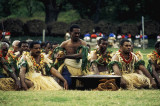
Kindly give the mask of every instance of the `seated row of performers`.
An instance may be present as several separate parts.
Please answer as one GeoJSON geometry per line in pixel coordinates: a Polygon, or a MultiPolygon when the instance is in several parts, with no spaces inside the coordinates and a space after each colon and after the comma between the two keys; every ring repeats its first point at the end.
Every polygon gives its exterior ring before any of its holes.
{"type": "Polygon", "coordinates": [[[54,51],[50,50],[52,47],[50,43],[46,43],[43,51],[41,48],[42,45],[38,42],[33,41],[30,44],[26,42],[22,41],[18,43],[18,52],[13,52],[9,50],[9,45],[5,42],[1,42],[0,47],[0,90],[16,90],[20,89],[27,90],[55,90],[70,89],[72,82],[71,76],[87,75],[92,74],[98,74],[107,75],[109,74],[122,76],[121,78],[120,87],[125,89],[142,88],[156,88],[160,86],[160,81],[158,72],[160,68],[159,63],[160,65],[160,41],[155,44],[155,51],[151,54],[148,55],[149,59],[149,64],[147,69],[145,68],[145,64],[143,60],[142,61],[142,56],[139,52],[133,53],[133,48],[131,43],[128,39],[123,39],[120,43],[120,49],[114,53],[114,54],[107,50],[108,41],[104,38],[101,38],[98,43],[98,48],[90,52],[85,41],[84,41],[79,38],[80,34],[80,29],[78,25],[74,25],[70,27],[70,31],[71,39],[68,40],[61,43],[61,45],[55,48],[54,51]],[[56,78],[60,79],[57,81],[56,80],[56,78]]]}

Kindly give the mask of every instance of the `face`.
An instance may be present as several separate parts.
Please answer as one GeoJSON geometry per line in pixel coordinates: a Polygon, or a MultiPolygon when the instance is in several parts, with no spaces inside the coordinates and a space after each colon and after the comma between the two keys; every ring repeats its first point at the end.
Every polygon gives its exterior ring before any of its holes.
{"type": "Polygon", "coordinates": [[[33,48],[31,48],[31,54],[35,56],[41,55],[40,54],[41,47],[40,44],[34,44],[33,48]]]}
{"type": "Polygon", "coordinates": [[[52,50],[53,50],[60,45],[58,44],[54,45],[52,45],[52,50]]]}
{"type": "Polygon", "coordinates": [[[21,52],[25,51],[29,51],[29,47],[28,43],[22,43],[20,50],[21,52]]]}
{"type": "Polygon", "coordinates": [[[157,48],[154,49],[156,50],[159,55],[160,53],[160,43],[157,48]]]}
{"type": "Polygon", "coordinates": [[[7,45],[3,45],[2,48],[2,54],[4,58],[6,56],[8,52],[8,48],[7,45]]]}
{"type": "Polygon", "coordinates": [[[131,43],[129,42],[124,42],[123,46],[121,46],[121,50],[125,53],[130,53],[131,51],[131,43]]]}
{"type": "Polygon", "coordinates": [[[45,49],[45,53],[48,54],[48,53],[51,49],[51,45],[48,43],[45,49]]]}
{"type": "Polygon", "coordinates": [[[80,36],[80,29],[78,28],[73,28],[73,30],[74,31],[70,32],[71,38],[73,41],[78,41],[80,36]]]}
{"type": "Polygon", "coordinates": [[[18,50],[18,46],[19,42],[16,42],[14,46],[13,45],[14,52],[17,52],[18,50]]]}
{"type": "Polygon", "coordinates": [[[108,42],[103,40],[101,40],[101,43],[99,45],[100,49],[104,51],[107,49],[108,42]]]}

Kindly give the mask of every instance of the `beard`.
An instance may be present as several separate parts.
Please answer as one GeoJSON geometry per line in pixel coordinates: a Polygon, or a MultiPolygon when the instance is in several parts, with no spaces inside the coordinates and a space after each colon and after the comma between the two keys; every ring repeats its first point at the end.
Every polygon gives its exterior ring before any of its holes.
{"type": "Polygon", "coordinates": [[[72,39],[74,40],[72,41],[77,42],[79,39],[79,37],[76,37],[72,39]]]}

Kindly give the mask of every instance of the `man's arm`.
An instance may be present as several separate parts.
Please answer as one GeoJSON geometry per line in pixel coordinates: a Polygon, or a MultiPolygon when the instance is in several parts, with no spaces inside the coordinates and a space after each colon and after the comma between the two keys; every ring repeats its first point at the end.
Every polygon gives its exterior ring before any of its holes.
{"type": "Polygon", "coordinates": [[[153,88],[157,87],[156,86],[156,83],[152,76],[151,75],[145,67],[144,65],[140,65],[139,68],[143,73],[145,76],[149,78],[153,88]]]}
{"type": "Polygon", "coordinates": [[[97,55],[96,52],[91,52],[91,57],[90,62],[92,63],[90,68],[90,72],[91,71],[95,74],[99,74],[99,69],[98,71],[97,63],[93,62],[97,59],[97,55]]]}
{"type": "Polygon", "coordinates": [[[4,70],[6,70],[10,77],[13,78],[16,84],[15,88],[18,89],[22,88],[21,87],[20,82],[15,73],[15,68],[11,66],[10,66],[6,64],[10,64],[2,57],[0,59],[1,64],[2,63],[4,70]]]}
{"type": "MultiPolygon", "coordinates": [[[[121,70],[119,69],[118,64],[114,64],[113,67],[112,67],[115,74],[115,75],[119,75],[122,76],[121,70]]],[[[111,61],[115,61],[119,62],[118,56],[116,55],[113,56],[111,61]]]]}
{"type": "Polygon", "coordinates": [[[21,66],[19,75],[22,87],[24,90],[28,90],[28,88],[25,82],[25,78],[26,68],[27,67],[21,66]]]}
{"type": "Polygon", "coordinates": [[[68,89],[68,85],[67,82],[61,74],[53,67],[52,67],[50,71],[52,75],[56,76],[58,78],[62,81],[63,81],[64,85],[64,88],[67,89],[68,89]]]}
{"type": "MultiPolygon", "coordinates": [[[[78,52],[80,53],[70,54],[64,55],[63,57],[59,56],[57,56],[57,59],[63,59],[67,58],[72,59],[82,59],[82,49],[78,52]]],[[[63,43],[59,46],[65,49],[66,45],[67,45],[67,41],[63,41],[65,42],[61,42],[63,43]]],[[[82,39],[81,41],[83,46],[86,46],[86,41],[85,43],[82,39]]]]}

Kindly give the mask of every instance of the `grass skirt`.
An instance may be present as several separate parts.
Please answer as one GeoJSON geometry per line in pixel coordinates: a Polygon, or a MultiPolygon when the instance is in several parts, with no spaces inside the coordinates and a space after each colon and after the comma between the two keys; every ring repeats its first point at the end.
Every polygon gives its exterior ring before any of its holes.
{"type": "Polygon", "coordinates": [[[146,77],[146,76],[135,73],[130,73],[132,74],[125,74],[122,76],[126,82],[127,84],[127,89],[133,89],[140,88],[138,89],[143,88],[150,88],[151,86],[149,78],[146,77]]]}
{"type": "Polygon", "coordinates": [[[0,90],[9,91],[15,91],[16,90],[15,87],[15,81],[11,78],[0,78],[0,90]]]}
{"type": "Polygon", "coordinates": [[[29,89],[30,90],[62,90],[63,89],[53,78],[53,77],[46,76],[42,76],[42,74],[40,73],[35,73],[37,72],[33,73],[30,75],[26,77],[28,79],[33,82],[34,86],[29,89]]]}

